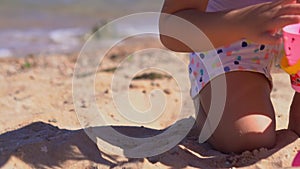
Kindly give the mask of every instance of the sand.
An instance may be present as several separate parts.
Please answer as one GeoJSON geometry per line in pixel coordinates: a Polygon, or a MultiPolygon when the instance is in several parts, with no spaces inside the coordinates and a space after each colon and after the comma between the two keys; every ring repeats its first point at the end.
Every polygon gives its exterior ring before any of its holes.
{"type": "MultiPolygon", "coordinates": [[[[276,147],[270,150],[263,148],[257,150],[244,152],[240,154],[224,154],[213,149],[208,143],[200,144],[192,137],[187,137],[171,150],[156,156],[145,158],[125,158],[99,150],[97,146],[86,134],[77,116],[72,93],[72,80],[77,54],[61,55],[57,54],[49,56],[31,56],[23,58],[5,58],[0,60],[0,145],[0,168],[68,168],[77,169],[86,168],[91,169],[100,168],[143,168],[147,169],[156,168],[160,169],[169,168],[257,168],[289,168],[295,155],[300,148],[300,140],[293,132],[286,130],[288,119],[288,111],[293,93],[290,87],[288,75],[274,67],[273,73],[274,85],[271,97],[275,107],[278,133],[276,147]]],[[[144,101],[153,89],[161,89],[168,97],[166,112],[157,120],[142,127],[134,126],[116,112],[110,100],[110,81],[113,76],[114,67],[126,56],[133,51],[148,47],[146,42],[144,45],[134,44],[130,48],[122,46],[111,51],[105,60],[105,64],[97,71],[95,85],[96,101],[100,110],[105,113],[110,125],[114,125],[115,129],[132,136],[140,137],[154,135],[161,132],[165,128],[177,122],[176,112],[180,101],[178,88],[175,81],[167,75],[157,72],[151,76],[151,72],[140,72],[140,79],[133,80],[130,85],[130,90],[134,93],[133,102],[139,109],[146,109],[150,103],[144,101]]],[[[87,109],[90,105],[89,101],[79,100],[79,106],[83,109],[87,109]]],[[[187,57],[183,54],[178,56],[186,63],[187,57]]],[[[94,76],[87,74],[81,78],[85,80],[94,76]]],[[[159,47],[155,42],[151,47],[159,47]]],[[[181,69],[178,74],[186,74],[181,69]]],[[[89,127],[93,126],[84,122],[89,127]]]]}

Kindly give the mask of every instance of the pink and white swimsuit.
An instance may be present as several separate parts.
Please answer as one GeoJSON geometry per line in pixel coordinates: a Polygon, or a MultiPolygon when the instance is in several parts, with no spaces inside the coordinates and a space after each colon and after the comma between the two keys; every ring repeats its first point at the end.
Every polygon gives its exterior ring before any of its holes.
{"type": "MultiPolygon", "coordinates": [[[[277,56],[282,53],[282,45],[277,45],[275,46],[260,44],[253,43],[245,39],[240,40],[230,45],[221,47],[213,50],[193,53],[190,54],[189,75],[191,83],[191,94],[192,98],[195,98],[204,86],[208,83],[214,78],[218,76],[227,72],[238,71],[248,71],[261,73],[265,75],[271,82],[272,80],[270,73],[270,69],[272,62],[273,58],[277,56]]],[[[207,7],[207,12],[212,12],[239,8],[259,3],[267,2],[271,0],[210,0],[207,7]]]]}

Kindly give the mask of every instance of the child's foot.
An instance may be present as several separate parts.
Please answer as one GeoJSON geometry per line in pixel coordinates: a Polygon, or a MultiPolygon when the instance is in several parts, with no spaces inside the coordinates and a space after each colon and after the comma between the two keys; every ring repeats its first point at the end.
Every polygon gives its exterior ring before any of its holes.
{"type": "Polygon", "coordinates": [[[300,123],[299,121],[297,125],[296,120],[292,120],[291,118],[289,124],[288,129],[294,132],[300,137],[300,123]]]}
{"type": "Polygon", "coordinates": [[[293,99],[290,109],[289,123],[288,128],[289,129],[293,131],[300,137],[300,93],[296,92],[293,99]]]}

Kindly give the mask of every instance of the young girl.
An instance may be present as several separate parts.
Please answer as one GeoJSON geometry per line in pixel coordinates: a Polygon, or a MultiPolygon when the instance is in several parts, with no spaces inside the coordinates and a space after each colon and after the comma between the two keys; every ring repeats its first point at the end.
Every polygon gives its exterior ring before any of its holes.
{"type": "MultiPolygon", "coordinates": [[[[193,24],[206,35],[214,46],[215,49],[208,49],[205,44],[197,43],[199,51],[194,51],[181,41],[167,36],[169,30],[175,32],[181,36],[189,37],[189,41],[196,42],[197,37],[192,35],[188,29],[183,25],[174,27],[174,21],[167,16],[162,15],[160,21],[161,41],[168,48],[174,51],[183,52],[195,52],[190,55],[190,63],[189,67],[191,83],[191,94],[195,104],[200,105],[198,110],[197,123],[198,129],[202,127],[206,117],[210,107],[211,97],[211,82],[219,79],[221,74],[225,72],[227,85],[226,88],[227,93],[225,106],[222,118],[216,129],[208,141],[215,149],[225,152],[241,152],[245,150],[251,150],[262,147],[271,148],[275,145],[276,136],[275,129],[275,113],[270,98],[270,93],[272,88],[272,84],[270,72],[270,67],[273,57],[279,54],[282,38],[278,33],[284,26],[300,22],[300,4],[296,4],[296,0],[224,0],[165,0],[162,10],[163,13],[174,15],[184,19],[193,24]],[[220,57],[224,71],[218,72],[213,63],[216,57],[220,57]],[[209,72],[214,72],[215,76],[210,76],[209,72]],[[204,65],[203,60],[205,59],[207,64],[204,65]]],[[[300,94],[296,92],[290,109],[290,118],[288,128],[300,136],[300,94]]]]}

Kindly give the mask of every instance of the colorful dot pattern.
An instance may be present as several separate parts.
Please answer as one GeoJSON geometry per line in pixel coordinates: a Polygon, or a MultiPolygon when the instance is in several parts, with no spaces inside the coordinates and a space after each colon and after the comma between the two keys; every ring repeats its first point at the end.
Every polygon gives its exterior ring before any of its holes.
{"type": "Polygon", "coordinates": [[[271,81],[270,68],[274,56],[278,56],[280,52],[279,49],[279,45],[275,46],[260,44],[256,44],[246,40],[242,40],[227,46],[219,48],[214,50],[203,52],[195,52],[190,54],[189,74],[191,83],[191,95],[193,99],[209,81],[218,76],[225,73],[235,71],[248,71],[262,73],[271,81]]]}

